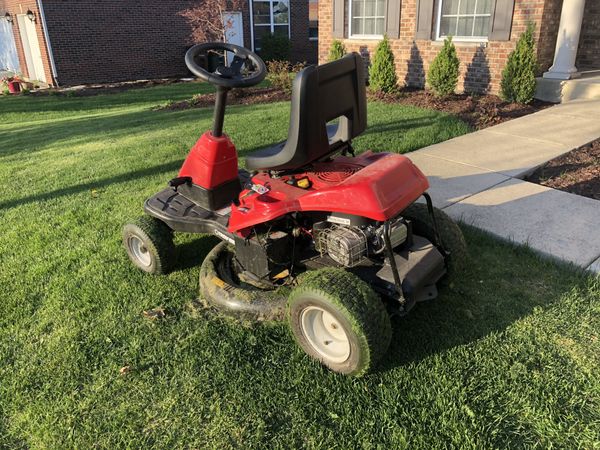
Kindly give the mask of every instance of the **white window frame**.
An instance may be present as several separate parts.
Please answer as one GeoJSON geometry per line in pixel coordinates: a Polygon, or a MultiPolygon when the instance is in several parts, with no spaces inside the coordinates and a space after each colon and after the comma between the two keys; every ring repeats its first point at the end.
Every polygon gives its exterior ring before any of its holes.
{"type": "MultiPolygon", "coordinates": [[[[251,50],[255,51],[254,29],[253,8],[255,1],[259,1],[265,3],[269,3],[270,11],[270,31],[273,35],[275,26],[282,26],[285,24],[275,24],[273,14],[273,3],[280,1],[278,0],[249,0],[250,23],[251,45],[251,50]]],[[[291,39],[291,0],[287,0],[288,4],[288,20],[287,24],[288,28],[288,38],[291,39]]],[[[260,24],[256,26],[265,27],[269,25],[264,24],[260,24]]]]}
{"type": "MultiPolygon", "coordinates": [[[[352,6],[353,0],[348,0],[349,7],[348,10],[349,11],[348,18],[348,34],[350,39],[365,40],[379,40],[383,39],[384,35],[383,34],[377,35],[366,35],[362,34],[362,35],[352,33],[352,23],[353,19],[352,12],[352,6]]],[[[384,28],[385,30],[387,7],[386,9],[383,16],[375,16],[363,17],[366,18],[379,18],[383,17],[384,21],[384,28]]],[[[387,1],[385,1],[386,5],[387,6],[387,1]]]]}
{"type": "MultiPolygon", "coordinates": [[[[440,30],[442,15],[442,5],[444,0],[439,0],[438,2],[436,28],[436,41],[443,41],[448,36],[440,36],[440,30]]],[[[466,36],[464,37],[451,35],[454,42],[469,42],[484,43],[488,42],[488,36],[476,37],[470,37],[466,36]]],[[[492,18],[492,11],[488,14],[452,14],[446,16],[453,17],[478,17],[489,16],[491,22],[492,18]]],[[[461,0],[457,0],[459,1],[458,8],[458,12],[460,9],[460,4],[461,0]]],[[[477,7],[477,0],[476,1],[475,6],[475,11],[477,7]]],[[[492,7],[493,10],[493,4],[492,7]]]]}

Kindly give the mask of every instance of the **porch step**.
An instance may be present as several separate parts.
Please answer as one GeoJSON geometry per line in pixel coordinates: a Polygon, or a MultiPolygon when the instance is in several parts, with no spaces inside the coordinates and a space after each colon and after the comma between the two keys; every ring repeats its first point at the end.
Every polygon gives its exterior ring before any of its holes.
{"type": "Polygon", "coordinates": [[[536,79],[537,83],[535,98],[555,103],[564,103],[576,100],[593,100],[600,99],[600,74],[597,70],[591,72],[582,74],[581,78],[569,80],[560,80],[544,78],[541,77],[536,79]]]}

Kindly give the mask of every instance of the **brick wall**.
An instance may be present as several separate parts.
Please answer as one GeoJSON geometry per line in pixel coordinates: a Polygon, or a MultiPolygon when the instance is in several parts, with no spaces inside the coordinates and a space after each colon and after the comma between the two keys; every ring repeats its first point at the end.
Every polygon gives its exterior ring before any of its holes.
{"type": "MultiPolygon", "coordinates": [[[[44,0],[43,4],[59,82],[63,85],[110,82],[149,78],[189,76],[184,60],[184,54],[192,43],[190,39],[191,27],[180,13],[197,4],[200,0],[107,0],[100,2],[93,0],[44,0]]],[[[317,49],[316,42],[308,40],[308,0],[291,0],[290,16],[292,41],[292,56],[294,60],[316,62],[317,49]]],[[[31,9],[39,17],[36,23],[47,80],[52,80],[48,52],[35,0],[0,0],[0,13],[9,12],[14,15],[31,9]]],[[[244,44],[251,47],[251,37],[249,2],[243,10],[244,44]]],[[[25,60],[16,19],[13,24],[17,49],[23,73],[27,73],[25,60]]]]}
{"type": "Polygon", "coordinates": [[[576,62],[576,67],[580,70],[600,69],[600,1],[596,0],[587,0],[585,5],[584,16],[577,57],[576,62]]]}
{"type": "MultiPolygon", "coordinates": [[[[96,83],[148,78],[190,76],[184,62],[184,54],[192,43],[190,39],[191,27],[179,13],[198,4],[199,0],[108,0],[101,2],[93,0],[44,0],[50,38],[54,52],[59,81],[63,85],[86,83],[96,83]]],[[[291,0],[292,57],[297,60],[316,60],[316,43],[308,42],[308,0],[291,0]]],[[[251,48],[250,12],[249,3],[245,3],[242,13],[245,45],[251,48]]]]}
{"type": "Polygon", "coordinates": [[[194,5],[193,1],[181,0],[171,0],[167,2],[156,0],[106,0],[99,2],[92,0],[44,0],[47,24],[60,84],[66,85],[176,76],[185,76],[189,74],[184,63],[184,55],[190,44],[191,27],[179,13],[194,5]]]}
{"type": "Polygon", "coordinates": [[[297,62],[317,63],[317,41],[311,41],[309,38],[309,13],[308,0],[290,0],[290,31],[292,48],[291,55],[292,59],[297,62]]]}
{"type": "Polygon", "coordinates": [[[17,17],[17,15],[26,14],[29,9],[34,13],[36,18],[35,25],[40,48],[46,81],[50,84],[54,84],[47,47],[39,11],[37,5],[36,0],[0,0],[0,15],[3,16],[7,11],[11,14],[13,18],[12,26],[17,52],[19,58],[21,71],[23,75],[29,78],[29,69],[27,66],[23,45],[20,36],[20,32],[17,17]]]}
{"type": "MultiPolygon", "coordinates": [[[[536,25],[536,42],[543,42],[538,47],[538,56],[542,72],[552,64],[557,30],[560,18],[561,0],[516,0],[510,41],[492,41],[485,44],[455,42],[461,64],[460,68],[461,72],[458,89],[468,91],[498,93],[501,74],[508,55],[514,48],[519,35],[525,30],[528,21],[533,21],[536,25]]],[[[401,24],[400,37],[391,41],[392,48],[394,53],[397,73],[401,84],[417,87],[423,87],[429,65],[440,49],[442,43],[429,40],[415,40],[416,18],[416,0],[403,0],[401,8],[401,24]]],[[[332,40],[332,0],[322,0],[319,4],[319,60],[325,63],[332,40]]],[[[377,41],[367,40],[345,39],[344,43],[348,51],[357,51],[366,56],[374,51],[377,41]]]]}

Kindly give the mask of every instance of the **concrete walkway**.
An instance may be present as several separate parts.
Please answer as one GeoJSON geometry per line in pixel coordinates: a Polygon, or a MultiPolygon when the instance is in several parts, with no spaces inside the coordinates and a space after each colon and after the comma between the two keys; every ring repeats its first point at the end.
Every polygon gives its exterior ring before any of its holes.
{"type": "Polygon", "coordinates": [[[419,150],[407,155],[428,175],[431,186],[430,192],[436,205],[444,210],[452,217],[501,237],[530,247],[544,254],[596,272],[600,274],[600,201],[587,198],[523,181],[523,177],[545,162],[600,137],[600,100],[577,101],[555,106],[539,112],[419,150]]]}

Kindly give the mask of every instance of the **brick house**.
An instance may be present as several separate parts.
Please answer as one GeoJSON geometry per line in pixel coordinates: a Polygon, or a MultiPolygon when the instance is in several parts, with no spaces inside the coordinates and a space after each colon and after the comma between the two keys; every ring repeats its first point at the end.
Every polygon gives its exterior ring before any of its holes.
{"type": "MultiPolygon", "coordinates": [[[[189,76],[183,56],[191,44],[191,25],[181,14],[203,0],[104,0],[100,2],[92,0],[0,0],[0,70],[7,69],[21,73],[33,80],[38,80],[53,85],[71,85],[178,76],[189,76]]],[[[260,49],[261,36],[268,32],[286,34],[290,37],[292,59],[298,61],[317,62],[317,0],[247,0],[241,11],[227,12],[234,25],[229,37],[231,42],[256,50],[260,49]]]]}
{"type": "Polygon", "coordinates": [[[319,4],[319,62],[325,62],[333,39],[342,40],[348,51],[358,51],[368,60],[379,40],[386,34],[390,39],[395,58],[396,70],[400,83],[411,87],[423,87],[429,65],[440,49],[444,37],[452,34],[461,64],[460,70],[459,91],[498,93],[503,66],[529,21],[534,22],[538,59],[545,78],[563,80],[576,77],[580,71],[600,69],[600,0],[561,0],[322,0],[319,4]]]}

